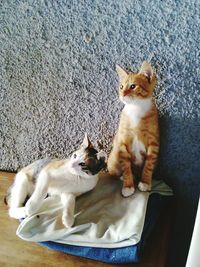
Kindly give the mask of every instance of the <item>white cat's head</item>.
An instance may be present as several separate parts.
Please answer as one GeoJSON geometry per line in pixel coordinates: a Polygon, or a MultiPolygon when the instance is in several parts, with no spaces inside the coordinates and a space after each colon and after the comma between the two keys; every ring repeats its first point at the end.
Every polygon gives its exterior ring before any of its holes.
{"type": "Polygon", "coordinates": [[[73,174],[82,176],[87,177],[89,177],[95,175],[101,171],[105,166],[106,159],[107,157],[105,152],[101,151],[98,152],[93,146],[88,137],[86,133],[83,141],[79,149],[73,153],[71,157],[69,162],[70,170],[73,174]]]}

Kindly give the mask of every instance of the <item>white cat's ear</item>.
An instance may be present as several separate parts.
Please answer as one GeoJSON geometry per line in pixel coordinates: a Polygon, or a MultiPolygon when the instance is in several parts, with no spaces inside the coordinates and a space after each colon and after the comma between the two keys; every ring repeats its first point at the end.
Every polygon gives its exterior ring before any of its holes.
{"type": "Polygon", "coordinates": [[[97,159],[100,160],[100,159],[104,160],[105,163],[107,160],[107,154],[105,152],[101,150],[101,152],[100,150],[97,154],[97,159]]]}
{"type": "Polygon", "coordinates": [[[140,69],[139,72],[140,73],[144,74],[148,79],[150,82],[152,78],[154,73],[152,66],[146,61],[145,60],[142,64],[140,69]]]}
{"type": "Polygon", "coordinates": [[[126,79],[128,74],[125,70],[118,65],[116,63],[116,70],[118,74],[120,81],[122,81],[126,79]]]}
{"type": "Polygon", "coordinates": [[[88,137],[87,133],[85,133],[84,139],[81,145],[83,148],[89,148],[93,147],[93,146],[88,137]]]}

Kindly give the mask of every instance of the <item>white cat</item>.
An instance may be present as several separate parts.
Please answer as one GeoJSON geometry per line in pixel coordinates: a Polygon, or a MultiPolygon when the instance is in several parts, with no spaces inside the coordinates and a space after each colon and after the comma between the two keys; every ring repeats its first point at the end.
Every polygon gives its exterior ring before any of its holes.
{"type": "Polygon", "coordinates": [[[72,226],[74,222],[74,216],[75,198],[84,193],[93,189],[96,185],[98,181],[98,174],[105,165],[106,154],[102,151],[98,152],[93,146],[86,135],[80,148],[72,154],[71,158],[62,160],[54,159],[45,159],[39,160],[31,164],[24,168],[16,174],[15,180],[6,197],[6,201],[9,206],[9,216],[18,219],[33,215],[41,206],[44,199],[49,195],[60,195],[63,206],[62,222],[67,228],[72,226]],[[30,197],[27,202],[26,201],[28,197],[30,197]]]}

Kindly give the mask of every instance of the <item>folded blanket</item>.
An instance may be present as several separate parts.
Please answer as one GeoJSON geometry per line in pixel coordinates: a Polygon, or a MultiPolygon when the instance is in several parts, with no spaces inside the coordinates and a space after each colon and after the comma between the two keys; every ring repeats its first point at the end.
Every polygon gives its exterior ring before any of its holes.
{"type": "Polygon", "coordinates": [[[174,199],[170,196],[161,195],[157,193],[154,193],[150,195],[148,202],[143,231],[140,242],[135,245],[119,248],[104,248],[88,247],[63,244],[55,242],[49,241],[38,243],[51,249],[55,250],[76,256],[79,256],[94,260],[112,264],[136,263],[140,261],[141,252],[144,245],[151,232],[154,227],[161,210],[165,208],[168,203],[174,199]]]}
{"type": "MultiPolygon", "coordinates": [[[[28,241],[42,242],[45,241],[53,241],[59,244],[63,244],[88,247],[88,251],[91,247],[96,248],[110,248],[108,249],[123,248],[132,246],[140,242],[143,229],[147,205],[150,193],[137,191],[134,195],[128,198],[123,198],[120,193],[121,187],[121,181],[115,179],[109,178],[104,175],[102,177],[94,190],[78,198],[76,204],[75,217],[75,225],[70,229],[66,229],[63,225],[61,220],[62,210],[62,206],[59,198],[54,196],[46,199],[38,212],[22,221],[17,230],[17,235],[21,238],[28,241]]],[[[172,192],[170,188],[162,182],[154,180],[151,194],[155,192],[165,195],[172,195],[172,192]]]]}

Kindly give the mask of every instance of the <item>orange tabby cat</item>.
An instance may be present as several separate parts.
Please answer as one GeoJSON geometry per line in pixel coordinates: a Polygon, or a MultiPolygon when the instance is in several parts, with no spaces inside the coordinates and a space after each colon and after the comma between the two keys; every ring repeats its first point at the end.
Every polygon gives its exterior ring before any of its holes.
{"type": "Polygon", "coordinates": [[[139,190],[143,191],[147,191],[151,190],[152,173],[156,162],[159,150],[159,138],[158,113],[152,99],[152,94],[154,90],[156,82],[156,77],[150,64],[144,61],[138,73],[127,72],[117,65],[116,69],[119,76],[120,83],[119,88],[119,98],[125,105],[125,106],[122,112],[117,133],[115,137],[112,150],[108,160],[108,170],[111,175],[116,176],[123,176],[123,181],[122,196],[127,197],[133,194],[135,190],[135,172],[140,171],[140,181],[138,185],[139,190]]]}

